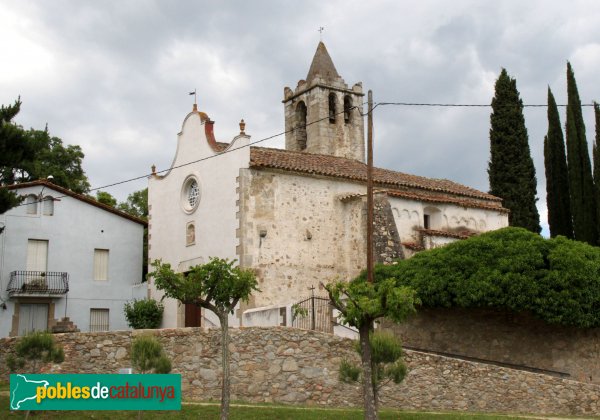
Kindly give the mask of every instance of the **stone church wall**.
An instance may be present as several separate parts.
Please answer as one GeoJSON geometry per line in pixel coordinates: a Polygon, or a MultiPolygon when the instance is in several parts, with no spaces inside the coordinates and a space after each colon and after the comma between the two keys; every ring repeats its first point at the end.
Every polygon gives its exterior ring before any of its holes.
{"type": "Polygon", "coordinates": [[[384,324],[384,328],[392,329],[399,335],[406,346],[451,354],[556,372],[575,380],[600,384],[600,329],[582,329],[552,326],[525,314],[517,314],[481,309],[435,309],[421,308],[415,318],[401,325],[384,324]]]}
{"type": "Polygon", "coordinates": [[[256,269],[261,292],[253,296],[249,307],[290,304],[309,295],[309,287],[319,288],[321,283],[327,283],[337,278],[346,280],[356,276],[366,264],[364,238],[365,220],[361,197],[343,202],[339,197],[345,194],[364,194],[364,186],[341,181],[333,182],[326,178],[301,176],[283,172],[250,169],[240,171],[240,209],[239,254],[242,265],[256,269]]]}
{"type": "MultiPolygon", "coordinates": [[[[402,384],[382,388],[382,406],[412,410],[440,410],[571,415],[600,414],[599,394],[600,386],[538,374],[406,350],[405,358],[410,371],[402,384]]],[[[358,362],[358,356],[354,350],[352,341],[324,333],[280,327],[231,329],[231,399],[244,401],[312,405],[331,407],[361,406],[360,386],[338,382],[338,367],[343,357],[358,362]]],[[[181,373],[183,398],[189,400],[220,400],[220,333],[218,329],[183,328],[179,329],[147,330],[89,333],[56,334],[56,338],[65,348],[65,363],[45,366],[44,372],[69,373],[117,373],[119,368],[130,367],[130,352],[131,338],[141,334],[153,334],[160,340],[173,363],[174,373],[181,373]]],[[[5,359],[12,350],[15,342],[14,338],[0,339],[0,374],[6,380],[5,359]]]]}

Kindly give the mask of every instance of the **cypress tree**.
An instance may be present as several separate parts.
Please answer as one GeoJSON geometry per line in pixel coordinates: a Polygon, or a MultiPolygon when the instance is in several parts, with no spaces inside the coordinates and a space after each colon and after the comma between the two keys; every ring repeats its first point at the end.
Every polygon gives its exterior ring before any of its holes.
{"type": "Polygon", "coordinates": [[[573,237],[573,229],[570,205],[569,182],[564,140],[558,110],[555,99],[549,87],[548,88],[548,132],[544,139],[544,156],[546,180],[548,219],[551,237],[562,235],[572,239],[573,237]]]}
{"type": "MultiPolygon", "coordinates": [[[[598,103],[594,101],[595,129],[595,141],[593,147],[593,173],[596,196],[597,218],[597,222],[600,222],[600,107],[598,103]]],[[[599,242],[600,240],[600,231],[599,233],[599,242]]]]}
{"type": "Polygon", "coordinates": [[[523,104],[518,92],[515,79],[511,78],[503,68],[495,86],[495,95],[492,101],[491,127],[490,133],[491,156],[488,168],[490,187],[490,193],[503,199],[503,205],[510,210],[509,223],[512,226],[522,227],[536,233],[541,231],[538,211],[536,207],[536,188],[537,184],[534,167],[529,148],[527,131],[523,114],[523,104]]]}
{"type": "Polygon", "coordinates": [[[574,74],[570,63],[567,63],[567,81],[568,97],[566,131],[567,157],[569,180],[569,186],[571,197],[571,209],[573,220],[574,236],[576,240],[583,241],[593,245],[598,244],[598,233],[596,207],[596,197],[585,131],[585,125],[583,120],[580,100],[574,74]]]}

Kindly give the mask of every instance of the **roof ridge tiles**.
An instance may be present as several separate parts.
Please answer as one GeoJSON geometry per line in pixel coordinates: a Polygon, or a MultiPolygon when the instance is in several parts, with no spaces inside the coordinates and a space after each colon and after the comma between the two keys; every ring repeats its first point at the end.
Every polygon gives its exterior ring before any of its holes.
{"type": "MultiPolygon", "coordinates": [[[[250,156],[250,167],[267,167],[320,175],[336,177],[360,181],[366,181],[366,164],[357,160],[334,156],[272,148],[252,146],[250,156]]],[[[501,199],[492,195],[446,179],[429,178],[381,168],[374,167],[374,181],[379,184],[413,188],[446,193],[480,199],[490,202],[501,203],[501,199]]]]}

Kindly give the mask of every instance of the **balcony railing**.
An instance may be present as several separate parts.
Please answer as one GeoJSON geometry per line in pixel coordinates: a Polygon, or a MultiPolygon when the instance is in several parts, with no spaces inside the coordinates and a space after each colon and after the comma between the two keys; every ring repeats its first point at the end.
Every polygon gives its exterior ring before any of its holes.
{"type": "Polygon", "coordinates": [[[61,295],[65,294],[69,291],[68,278],[68,273],[64,272],[19,271],[13,271],[10,275],[10,279],[7,290],[9,296],[20,295],[32,295],[36,296],[61,295]]]}

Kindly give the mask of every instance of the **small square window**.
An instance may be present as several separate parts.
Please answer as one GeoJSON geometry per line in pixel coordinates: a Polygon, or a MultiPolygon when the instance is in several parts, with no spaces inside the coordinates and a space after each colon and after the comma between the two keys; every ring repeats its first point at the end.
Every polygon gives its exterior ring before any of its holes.
{"type": "Polygon", "coordinates": [[[109,309],[97,308],[90,308],[90,326],[89,328],[90,332],[105,331],[109,331],[109,309]]]}

